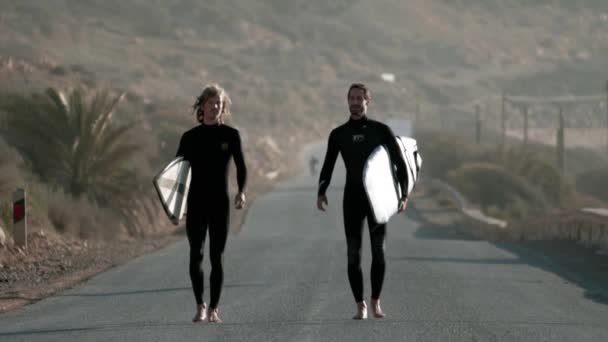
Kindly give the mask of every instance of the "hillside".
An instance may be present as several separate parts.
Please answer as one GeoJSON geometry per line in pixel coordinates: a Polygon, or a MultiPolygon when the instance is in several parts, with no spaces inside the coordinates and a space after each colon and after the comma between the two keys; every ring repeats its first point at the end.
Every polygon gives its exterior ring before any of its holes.
{"type": "Polygon", "coordinates": [[[444,104],[467,103],[477,98],[503,89],[541,94],[599,91],[603,88],[606,66],[608,13],[600,1],[536,1],[531,5],[525,1],[505,2],[470,0],[353,1],[343,0],[326,4],[322,1],[215,1],[171,0],[165,1],[69,0],[29,1],[3,0],[0,18],[0,72],[3,89],[24,85],[32,87],[78,80],[93,84],[104,83],[127,90],[151,102],[170,102],[178,104],[176,112],[184,113],[203,84],[213,81],[223,83],[234,96],[234,111],[243,123],[271,124],[279,119],[309,126],[308,118],[330,117],[332,121],[343,119],[345,89],[352,80],[369,82],[376,94],[375,111],[383,112],[413,111],[415,102],[444,104]],[[397,85],[383,83],[378,75],[384,71],[397,74],[397,85]]]}

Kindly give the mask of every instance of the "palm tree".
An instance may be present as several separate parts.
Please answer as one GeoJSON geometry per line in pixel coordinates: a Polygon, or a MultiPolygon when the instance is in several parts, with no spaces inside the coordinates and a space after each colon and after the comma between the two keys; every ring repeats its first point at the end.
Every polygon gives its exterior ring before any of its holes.
{"type": "Polygon", "coordinates": [[[82,90],[75,89],[68,96],[50,87],[44,94],[34,94],[30,97],[14,96],[6,105],[4,127],[8,141],[17,148],[42,180],[50,184],[56,184],[68,193],[77,198],[84,196],[100,206],[113,208],[124,218],[132,234],[136,231],[137,220],[133,218],[132,211],[140,206],[152,218],[150,204],[152,197],[148,194],[142,194],[143,189],[137,176],[129,168],[129,163],[141,148],[128,142],[128,134],[137,122],[119,124],[113,120],[114,110],[125,95],[111,96],[108,91],[98,91],[88,101],[82,90]]]}

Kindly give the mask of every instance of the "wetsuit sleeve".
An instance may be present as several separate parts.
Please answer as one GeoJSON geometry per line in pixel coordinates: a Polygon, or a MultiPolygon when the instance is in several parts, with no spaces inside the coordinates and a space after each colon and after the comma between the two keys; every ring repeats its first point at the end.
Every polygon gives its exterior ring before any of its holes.
{"type": "Polygon", "coordinates": [[[243,154],[241,140],[239,132],[237,131],[234,138],[233,149],[232,153],[234,161],[236,166],[237,180],[238,188],[239,192],[244,192],[246,184],[247,178],[247,170],[243,154]]]}
{"type": "Polygon", "coordinates": [[[190,160],[189,157],[187,142],[187,135],[185,132],[181,137],[177,152],[176,153],[176,157],[180,156],[184,158],[184,160],[190,160]]]}
{"type": "Polygon", "coordinates": [[[335,131],[331,131],[333,132],[329,136],[327,149],[323,165],[320,173],[318,193],[318,196],[324,195],[330,183],[333,171],[339,152],[339,148],[335,131]]]}
{"type": "Polygon", "coordinates": [[[394,134],[389,126],[384,126],[385,131],[384,135],[385,145],[387,146],[392,164],[396,166],[397,170],[397,177],[402,193],[402,198],[407,198],[408,180],[407,171],[405,162],[399,146],[397,142],[394,134]]]}

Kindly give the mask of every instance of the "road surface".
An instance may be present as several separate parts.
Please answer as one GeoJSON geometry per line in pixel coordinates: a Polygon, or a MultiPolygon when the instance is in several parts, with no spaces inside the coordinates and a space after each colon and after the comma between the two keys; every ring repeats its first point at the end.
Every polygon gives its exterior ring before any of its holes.
{"type": "MultiPolygon", "coordinates": [[[[605,302],[586,295],[588,289],[559,275],[551,261],[531,252],[519,251],[516,246],[495,244],[471,239],[446,226],[435,226],[422,220],[413,200],[406,214],[395,218],[389,224],[387,248],[387,274],[382,298],[387,316],[384,320],[354,321],[350,319],[355,309],[346,274],[346,253],[341,214],[343,168],[336,169],[329,193],[329,209],[325,214],[316,211],[316,177],[308,174],[287,181],[253,203],[241,232],[229,238],[225,259],[225,286],[220,305],[223,324],[191,323],[194,306],[187,269],[188,247],[185,240],[152,254],[138,258],[93,278],[77,287],[53,297],[0,316],[0,341],[352,341],[608,341],[608,307],[605,302]]],[[[365,234],[363,257],[367,299],[369,295],[369,239],[365,234]]],[[[324,149],[318,147],[311,150],[322,160],[324,149]]],[[[206,279],[209,273],[208,256],[205,261],[206,279]]],[[[208,302],[208,288],[204,295],[208,302]]]]}

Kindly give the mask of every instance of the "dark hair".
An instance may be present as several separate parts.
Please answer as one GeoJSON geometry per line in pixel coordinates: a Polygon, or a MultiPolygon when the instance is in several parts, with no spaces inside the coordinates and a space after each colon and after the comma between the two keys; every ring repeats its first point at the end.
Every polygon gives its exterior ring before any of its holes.
{"type": "Polygon", "coordinates": [[[224,88],[223,88],[217,84],[206,85],[201,94],[197,98],[193,106],[193,112],[199,122],[203,123],[203,106],[207,100],[213,97],[218,96],[222,102],[223,106],[222,111],[220,114],[220,123],[224,123],[225,116],[230,115],[230,110],[231,100],[224,88]]]}
{"type": "Polygon", "coordinates": [[[365,84],[361,83],[352,83],[349,88],[348,92],[347,93],[347,98],[349,97],[352,90],[355,89],[359,89],[363,91],[364,93],[365,98],[369,101],[371,98],[371,93],[365,84]]]}

